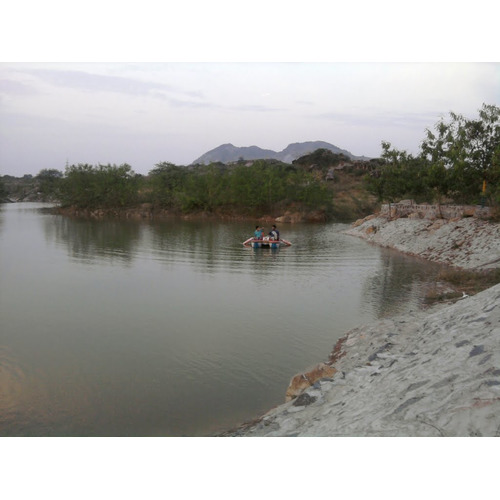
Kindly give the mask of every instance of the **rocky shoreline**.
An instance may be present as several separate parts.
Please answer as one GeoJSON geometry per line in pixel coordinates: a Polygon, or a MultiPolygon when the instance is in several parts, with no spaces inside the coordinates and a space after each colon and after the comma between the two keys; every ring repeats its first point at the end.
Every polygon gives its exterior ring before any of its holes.
{"type": "Polygon", "coordinates": [[[500,268],[500,224],[472,217],[434,220],[424,219],[400,218],[393,220],[389,218],[380,216],[370,216],[354,223],[352,228],[346,231],[346,234],[359,237],[381,246],[392,248],[407,254],[465,269],[478,270],[500,268]]]}
{"type": "MultiPolygon", "coordinates": [[[[440,304],[427,311],[419,311],[353,329],[337,342],[328,360],[310,371],[294,376],[287,391],[287,402],[273,409],[263,416],[223,435],[230,436],[500,436],[500,283],[474,296],[465,296],[451,305],[440,304]]],[[[428,220],[407,218],[393,219],[371,216],[356,223],[347,233],[402,252],[465,269],[482,270],[500,268],[500,225],[473,218],[428,220]]]]}

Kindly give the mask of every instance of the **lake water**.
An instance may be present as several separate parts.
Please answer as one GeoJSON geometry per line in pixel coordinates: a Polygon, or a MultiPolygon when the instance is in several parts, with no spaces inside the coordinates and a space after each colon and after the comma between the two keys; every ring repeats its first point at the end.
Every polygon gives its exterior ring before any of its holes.
{"type": "Polygon", "coordinates": [[[198,221],[98,221],[76,220],[48,213],[42,204],[0,204],[0,436],[211,436],[259,415],[282,402],[292,375],[327,358],[338,338],[356,326],[420,306],[426,282],[432,282],[441,267],[371,245],[341,232],[349,226],[341,224],[290,224],[280,226],[282,236],[294,244],[277,250],[244,248],[242,244],[253,232],[253,223],[198,221]]]}

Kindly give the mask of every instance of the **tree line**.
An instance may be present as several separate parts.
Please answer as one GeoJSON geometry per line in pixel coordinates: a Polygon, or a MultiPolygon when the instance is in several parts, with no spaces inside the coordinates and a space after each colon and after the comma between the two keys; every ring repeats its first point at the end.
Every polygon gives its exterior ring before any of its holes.
{"type": "Polygon", "coordinates": [[[221,163],[206,165],[180,166],[167,162],[158,163],[146,176],[135,173],[130,165],[96,165],[80,164],[67,166],[64,174],[56,170],[44,170],[39,173],[40,189],[45,192],[52,192],[63,206],[74,206],[80,208],[122,208],[150,202],[155,207],[181,213],[200,211],[214,212],[218,210],[231,211],[249,215],[271,213],[293,203],[306,209],[328,209],[331,204],[331,195],[325,185],[305,169],[273,160],[257,160],[251,165],[238,164],[229,166],[221,163]]]}
{"type": "Polygon", "coordinates": [[[367,188],[381,201],[393,202],[406,198],[412,198],[419,202],[453,202],[463,204],[486,204],[499,206],[500,202],[500,107],[483,104],[477,119],[468,119],[451,111],[447,120],[443,118],[431,129],[426,129],[424,138],[421,143],[419,153],[415,156],[404,151],[393,148],[389,142],[382,142],[381,165],[367,177],[367,188]]]}

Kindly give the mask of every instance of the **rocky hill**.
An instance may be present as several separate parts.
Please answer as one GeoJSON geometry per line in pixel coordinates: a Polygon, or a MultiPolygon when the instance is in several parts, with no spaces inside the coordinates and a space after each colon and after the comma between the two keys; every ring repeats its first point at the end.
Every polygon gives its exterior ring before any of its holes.
{"type": "Polygon", "coordinates": [[[43,196],[40,192],[40,186],[38,180],[31,175],[26,175],[22,177],[16,177],[8,175],[0,176],[0,203],[19,202],[24,202],[45,201],[43,196]]]}
{"type": "Polygon", "coordinates": [[[212,162],[220,162],[224,163],[235,162],[242,158],[245,160],[268,159],[275,159],[286,163],[290,163],[294,160],[300,157],[313,152],[318,149],[327,149],[337,154],[343,154],[354,160],[369,160],[368,157],[354,155],[348,151],[323,141],[307,141],[309,142],[294,143],[290,144],[283,150],[279,152],[261,148],[257,146],[241,147],[237,147],[231,144],[224,144],[204,154],[194,161],[193,164],[208,164],[212,162]]]}

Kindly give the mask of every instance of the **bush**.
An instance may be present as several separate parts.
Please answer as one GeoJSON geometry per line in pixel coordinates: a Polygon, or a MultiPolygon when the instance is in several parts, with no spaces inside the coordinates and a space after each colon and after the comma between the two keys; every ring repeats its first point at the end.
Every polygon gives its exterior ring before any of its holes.
{"type": "Polygon", "coordinates": [[[71,205],[80,208],[98,208],[123,207],[132,205],[137,202],[139,181],[129,165],[125,164],[119,166],[113,165],[100,165],[96,167],[86,164],[68,166],[65,171],[65,175],[60,184],[60,199],[63,205],[71,205]]]}

